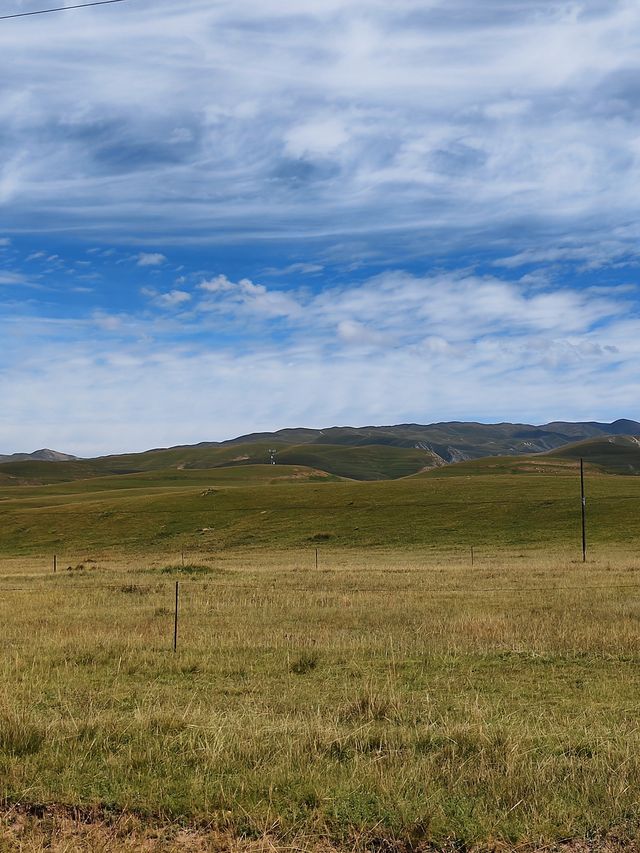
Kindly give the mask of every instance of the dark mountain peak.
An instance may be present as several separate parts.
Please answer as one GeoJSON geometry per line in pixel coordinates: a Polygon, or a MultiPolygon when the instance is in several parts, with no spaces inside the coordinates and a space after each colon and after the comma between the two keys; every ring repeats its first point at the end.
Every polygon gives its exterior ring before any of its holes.
{"type": "Polygon", "coordinates": [[[640,423],[633,420],[623,419],[618,419],[609,425],[611,434],[622,435],[631,435],[633,436],[640,435],[640,423]]]}

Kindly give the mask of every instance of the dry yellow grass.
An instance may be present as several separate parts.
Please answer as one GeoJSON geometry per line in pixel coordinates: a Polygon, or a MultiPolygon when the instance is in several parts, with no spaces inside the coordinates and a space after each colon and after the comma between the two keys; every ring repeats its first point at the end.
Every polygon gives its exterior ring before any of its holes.
{"type": "MultiPolygon", "coordinates": [[[[583,566],[562,552],[478,552],[472,569],[469,557],[393,550],[321,551],[318,571],[312,548],[303,551],[233,552],[201,558],[187,553],[185,570],[166,554],[87,554],[60,563],[55,577],[45,556],[3,560],[0,564],[0,615],[3,627],[3,654],[0,660],[0,769],[4,802],[62,804],[135,816],[136,831],[113,839],[108,825],[76,824],[65,812],[54,819],[55,849],[148,849],[203,849],[234,842],[239,850],[306,847],[416,849],[431,844],[540,845],[612,833],[630,845],[639,828],[640,563],[633,554],[614,550],[583,566]],[[181,580],[179,650],[172,654],[174,580],[181,580]]],[[[40,820],[22,817],[4,823],[5,838],[34,851],[53,835],[40,820]]]]}

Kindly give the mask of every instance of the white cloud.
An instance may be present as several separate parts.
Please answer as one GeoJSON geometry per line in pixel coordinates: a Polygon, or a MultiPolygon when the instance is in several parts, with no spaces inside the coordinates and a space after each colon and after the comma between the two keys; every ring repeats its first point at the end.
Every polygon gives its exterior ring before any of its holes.
{"type": "Polygon", "coordinates": [[[560,287],[545,289],[461,272],[422,277],[390,272],[369,280],[342,285],[320,294],[272,291],[247,279],[234,282],[224,275],[207,281],[188,298],[147,288],[147,297],[191,306],[187,315],[142,312],[139,316],[98,312],[91,315],[91,336],[83,322],[0,321],[0,336],[12,344],[0,351],[0,394],[5,402],[5,417],[0,427],[0,442],[7,450],[50,443],[80,453],[93,453],[229,437],[256,429],[269,429],[298,423],[312,425],[465,419],[541,422],[554,419],[605,419],[628,415],[637,390],[637,364],[640,357],[640,318],[624,292],[611,299],[606,289],[578,291],[560,287]],[[288,298],[298,311],[274,314],[272,299],[288,298]],[[274,315],[281,323],[277,339],[271,333],[274,315]],[[217,343],[217,329],[225,329],[225,343],[217,343]],[[27,343],[37,337],[42,341],[36,350],[27,343]],[[188,424],[177,413],[190,410],[188,424]],[[192,346],[194,339],[209,341],[205,346],[192,346]],[[37,408],[39,418],[27,416],[37,408]]]}
{"type": "Polygon", "coordinates": [[[285,134],[286,151],[294,157],[317,156],[328,156],[340,149],[349,139],[349,135],[342,121],[334,117],[326,117],[308,121],[302,124],[289,128],[285,134]]]}
{"type": "Polygon", "coordinates": [[[191,293],[176,288],[166,292],[161,292],[154,288],[148,287],[141,287],[139,292],[151,301],[155,305],[163,309],[177,308],[191,301],[192,297],[191,293]]]}
{"type": "Polygon", "coordinates": [[[520,117],[526,114],[531,108],[531,102],[523,99],[514,98],[509,100],[505,100],[487,104],[484,108],[484,113],[489,119],[501,120],[520,117]]]}
{"type": "MultiPolygon", "coordinates": [[[[198,285],[198,289],[210,293],[224,293],[232,291],[236,288],[242,291],[244,288],[244,282],[241,282],[237,285],[232,282],[224,275],[219,275],[211,279],[202,282],[198,285]]],[[[247,280],[247,285],[253,287],[251,282],[247,280]]]]}
{"type": "Polygon", "coordinates": [[[630,391],[636,387],[635,366],[639,347],[628,339],[640,340],[640,325],[636,322],[626,329],[626,338],[615,355],[595,346],[587,352],[583,344],[547,340],[518,346],[484,341],[453,354],[446,346],[408,348],[354,355],[346,362],[344,353],[322,358],[316,347],[294,347],[279,351],[265,345],[245,347],[244,352],[187,352],[180,349],[141,349],[135,346],[109,354],[109,346],[100,346],[100,355],[87,346],[47,348],[37,366],[28,361],[4,373],[1,383],[6,415],[0,430],[0,441],[5,449],[38,446],[46,436],[55,445],[83,454],[228,438],[251,430],[277,428],[297,423],[322,426],[338,423],[425,422],[474,416],[479,419],[541,421],[559,418],[603,418],[629,414],[630,391]],[[36,400],[42,417],[37,420],[27,417],[36,400]],[[10,423],[22,423],[19,433],[10,423]],[[514,382],[516,364],[520,371],[514,382]],[[183,411],[191,412],[186,422],[183,411]]]}
{"type": "Polygon", "coordinates": [[[264,285],[257,284],[246,278],[234,283],[224,275],[219,275],[212,279],[201,282],[197,289],[211,297],[200,302],[198,307],[203,311],[208,312],[249,314],[266,319],[283,318],[295,318],[301,315],[302,307],[295,297],[283,291],[267,289],[264,285]]]}
{"type": "Polygon", "coordinates": [[[116,332],[120,331],[123,325],[123,319],[121,316],[109,314],[101,311],[96,311],[93,316],[93,321],[97,327],[106,332],[116,332]]]}
{"type": "Polygon", "coordinates": [[[357,345],[366,347],[373,346],[382,346],[389,343],[388,339],[384,334],[361,323],[353,320],[340,320],[337,326],[337,332],[339,339],[347,344],[357,345]]]}
{"type": "Polygon", "coordinates": [[[175,144],[181,144],[191,142],[193,139],[193,132],[189,128],[182,127],[174,129],[169,139],[170,143],[175,144]]]}
{"type": "Polygon", "coordinates": [[[17,272],[6,271],[0,270],[0,285],[17,286],[26,286],[36,288],[37,286],[30,281],[28,277],[21,273],[17,272]]]}
{"type": "Polygon", "coordinates": [[[183,305],[191,300],[191,294],[181,290],[175,289],[160,295],[156,299],[156,303],[165,308],[174,308],[183,305]]]}
{"type": "Polygon", "coordinates": [[[163,265],[168,260],[162,253],[148,253],[142,252],[137,257],[137,266],[142,267],[155,267],[163,265]]]}
{"type": "Polygon", "coordinates": [[[297,262],[282,268],[276,268],[272,267],[265,270],[262,275],[273,276],[304,275],[315,275],[324,271],[325,265],[312,262],[297,262]]]}

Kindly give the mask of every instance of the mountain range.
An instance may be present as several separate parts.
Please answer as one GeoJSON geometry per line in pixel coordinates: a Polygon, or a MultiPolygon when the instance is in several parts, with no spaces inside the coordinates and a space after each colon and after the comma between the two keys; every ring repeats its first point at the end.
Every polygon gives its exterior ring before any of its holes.
{"type": "Polygon", "coordinates": [[[348,446],[383,445],[423,450],[435,454],[444,464],[490,456],[545,452],[573,442],[610,435],[640,435],[640,422],[620,418],[612,423],[588,422],[554,422],[540,426],[507,423],[487,424],[472,422],[445,422],[426,425],[408,424],[391,426],[335,427],[324,429],[285,429],[275,432],[250,434],[219,443],[206,443],[200,446],[220,446],[268,441],[276,445],[343,445],[348,446]]]}
{"type": "Polygon", "coordinates": [[[622,419],[612,423],[590,422],[554,422],[544,425],[449,422],[426,425],[406,424],[389,426],[335,427],[324,429],[294,428],[245,435],[222,442],[210,442],[150,450],[145,452],[84,459],[50,450],[0,456],[0,479],[6,482],[49,482],[155,471],[182,471],[275,464],[301,467],[306,470],[357,480],[395,479],[460,463],[492,457],[519,457],[543,454],[573,458],[581,456],[618,473],[640,473],[640,444],[634,436],[640,436],[640,422],[622,419]]]}

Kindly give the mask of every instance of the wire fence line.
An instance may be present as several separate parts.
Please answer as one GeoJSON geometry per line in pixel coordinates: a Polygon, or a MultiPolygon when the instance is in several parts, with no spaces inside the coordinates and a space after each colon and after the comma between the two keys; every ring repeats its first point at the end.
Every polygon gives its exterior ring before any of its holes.
{"type": "MultiPolygon", "coordinates": [[[[270,594],[274,593],[305,592],[325,595],[368,594],[408,593],[430,597],[435,596],[460,595],[468,596],[499,592],[539,592],[613,590],[640,589],[640,583],[632,584],[560,585],[512,587],[491,587],[455,589],[430,589],[410,587],[394,587],[392,591],[387,587],[359,587],[347,588],[325,587],[279,586],[261,587],[248,584],[221,584],[184,578],[180,578],[180,585],[191,585],[186,588],[208,592],[225,589],[270,594]]],[[[161,580],[153,584],[119,583],[77,585],[71,588],[67,587],[64,591],[79,591],[108,590],[114,592],[162,592],[166,589],[173,589],[175,577],[171,580],[164,581],[162,589],[158,589],[161,580]]],[[[0,592],[35,592],[52,590],[52,582],[46,585],[18,587],[0,587],[0,592]]],[[[71,577],[60,572],[62,577],[71,577]]]]}

